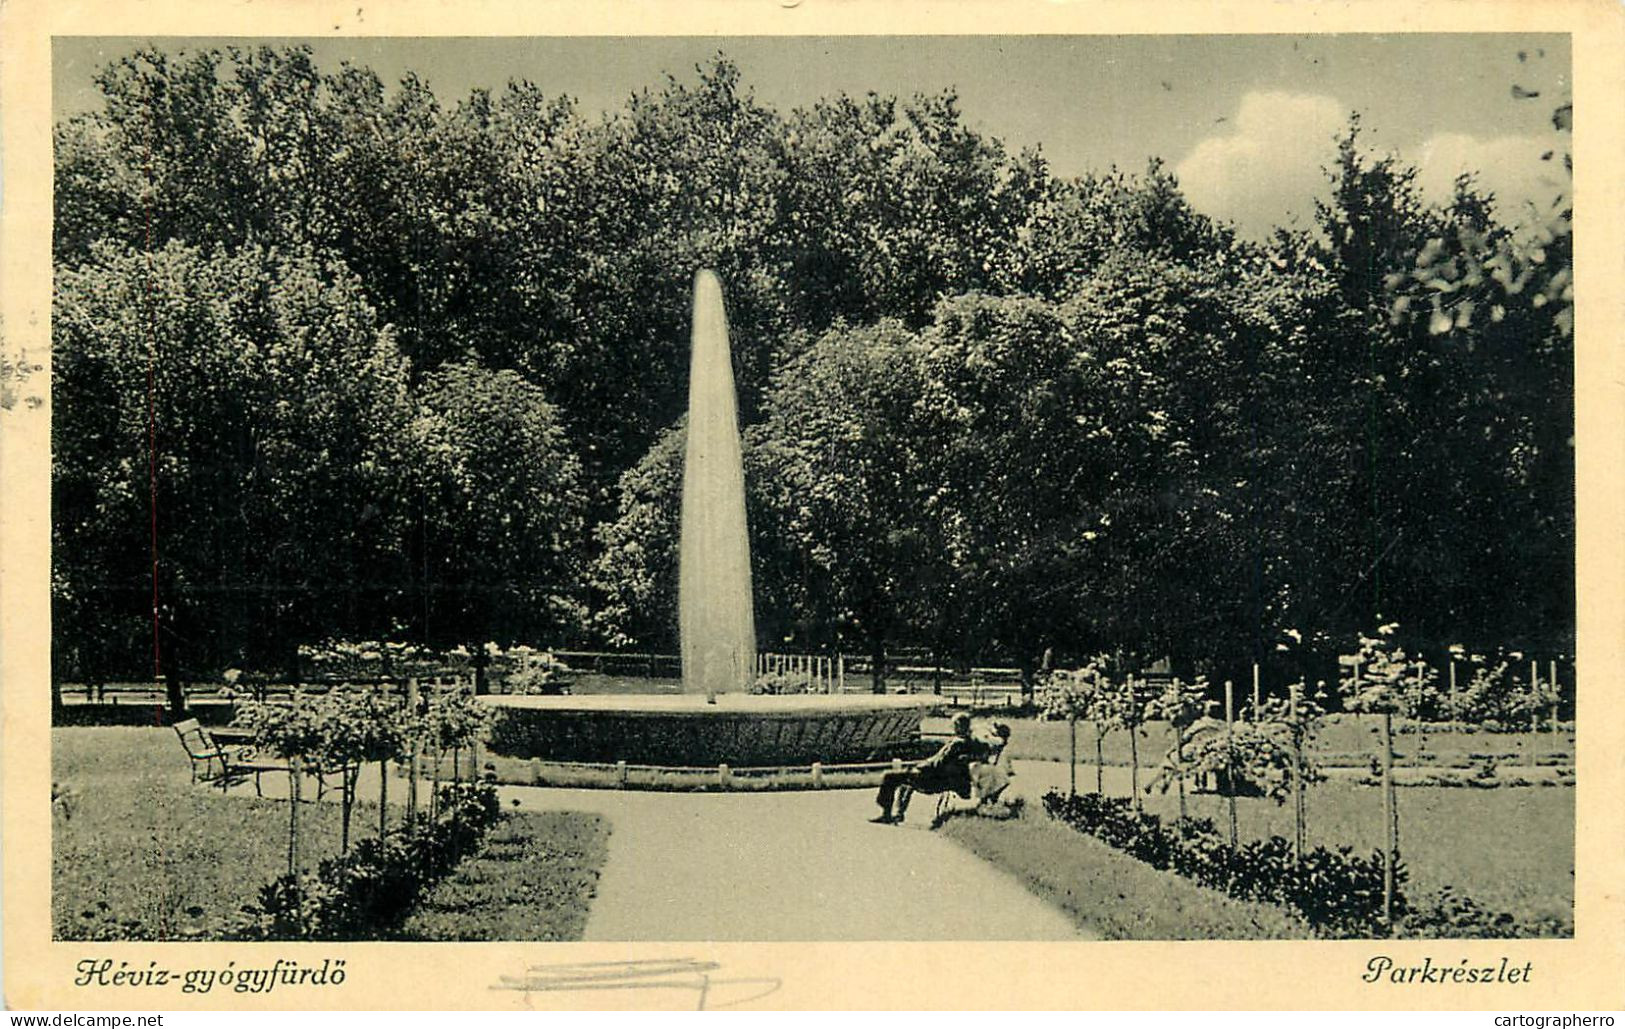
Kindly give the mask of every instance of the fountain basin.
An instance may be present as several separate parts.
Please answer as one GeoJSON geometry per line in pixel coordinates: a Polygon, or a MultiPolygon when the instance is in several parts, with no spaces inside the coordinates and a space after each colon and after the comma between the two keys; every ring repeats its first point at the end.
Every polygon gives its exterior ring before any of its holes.
{"type": "Polygon", "coordinates": [[[941,700],[925,696],[761,695],[720,693],[711,705],[701,695],[489,696],[480,699],[495,709],[487,746],[496,755],[553,762],[625,763],[683,768],[712,767],[723,764],[736,768],[869,762],[911,752],[919,739],[921,718],[941,700]]]}

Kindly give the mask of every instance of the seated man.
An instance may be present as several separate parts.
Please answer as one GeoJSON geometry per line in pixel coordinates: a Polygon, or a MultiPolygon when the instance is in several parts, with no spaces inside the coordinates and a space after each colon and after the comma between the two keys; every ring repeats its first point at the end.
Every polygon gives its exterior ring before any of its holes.
{"type": "Polygon", "coordinates": [[[971,790],[969,768],[972,763],[983,759],[988,753],[987,746],[972,737],[970,714],[960,713],[953,720],[953,736],[930,758],[909,769],[888,772],[883,775],[876,799],[882,813],[871,821],[881,824],[895,824],[901,822],[906,811],[909,795],[913,792],[939,793],[950,790],[968,798],[971,790]],[[895,814],[893,810],[894,798],[898,801],[895,814]]]}

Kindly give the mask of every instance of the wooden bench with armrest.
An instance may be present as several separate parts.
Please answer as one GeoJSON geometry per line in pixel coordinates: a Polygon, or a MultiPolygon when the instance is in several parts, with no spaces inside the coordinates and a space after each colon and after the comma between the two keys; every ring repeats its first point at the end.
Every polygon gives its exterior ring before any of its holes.
{"type": "MultiPolygon", "coordinates": [[[[268,772],[289,773],[292,766],[286,759],[260,756],[256,753],[253,733],[248,730],[230,727],[212,731],[201,726],[196,718],[175,722],[174,728],[189,758],[193,783],[202,781],[223,789],[252,775],[257,796],[263,796],[261,776],[268,772]]],[[[326,769],[310,766],[304,771],[317,779],[317,800],[323,797],[329,775],[342,775],[345,769],[326,769]]]]}
{"type": "Polygon", "coordinates": [[[176,722],[173,727],[189,759],[192,784],[200,781],[213,782],[226,776],[231,755],[204,729],[195,717],[176,722]]]}
{"type": "Polygon", "coordinates": [[[955,806],[954,800],[956,796],[970,801],[969,811],[981,811],[998,802],[1007,789],[1014,774],[1007,752],[1008,739],[995,744],[984,761],[972,762],[967,769],[970,782],[969,796],[949,791],[939,794],[934,824],[940,824],[955,806]]]}

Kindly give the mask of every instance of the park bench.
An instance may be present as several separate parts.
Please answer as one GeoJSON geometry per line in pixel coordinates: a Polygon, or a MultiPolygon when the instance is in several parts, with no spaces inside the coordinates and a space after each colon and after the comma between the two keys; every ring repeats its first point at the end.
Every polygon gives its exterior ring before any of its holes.
{"type": "MultiPolygon", "coordinates": [[[[985,761],[973,762],[968,766],[971,787],[970,796],[963,798],[970,802],[966,810],[976,812],[982,811],[999,800],[1008,788],[1014,774],[1005,758],[1007,743],[992,750],[985,761]]],[[[940,825],[956,806],[955,798],[963,796],[952,791],[945,791],[938,796],[937,807],[933,825],[940,825]]]]}
{"type": "MultiPolygon", "coordinates": [[[[195,718],[179,721],[173,726],[188,756],[193,784],[202,781],[223,789],[252,775],[257,796],[263,796],[261,777],[266,772],[289,772],[292,765],[285,759],[260,757],[255,752],[250,736],[241,735],[242,745],[229,748],[195,718]]],[[[317,779],[317,800],[323,799],[328,775],[341,774],[348,770],[311,767],[306,771],[317,779]]],[[[240,736],[242,730],[221,730],[222,735],[240,736]]]]}
{"type": "Polygon", "coordinates": [[[230,754],[204,729],[195,717],[176,722],[173,727],[189,759],[191,782],[214,782],[226,776],[230,754]]]}

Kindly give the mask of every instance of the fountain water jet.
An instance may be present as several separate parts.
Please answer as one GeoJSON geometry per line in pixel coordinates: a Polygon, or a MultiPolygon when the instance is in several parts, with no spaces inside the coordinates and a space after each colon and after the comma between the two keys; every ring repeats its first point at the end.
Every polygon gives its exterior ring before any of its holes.
{"type": "Polygon", "coordinates": [[[679,561],[679,616],[683,686],[686,693],[704,693],[713,704],[717,693],[747,692],[752,684],[756,657],[748,530],[746,521],[743,467],[726,317],[720,283],[713,272],[703,269],[695,275],[688,419],[682,498],[679,561]]]}
{"type": "MultiPolygon", "coordinates": [[[[813,764],[868,764],[917,752],[921,717],[933,700],[914,696],[832,695],[757,696],[749,692],[756,671],[754,621],[742,459],[726,320],[720,283],[712,271],[699,271],[694,280],[690,398],[679,551],[679,610],[683,695],[496,696],[481,698],[498,710],[487,744],[493,754],[571,765],[599,766],[614,763],[688,769],[808,768],[813,764]]],[[[593,780],[589,771],[548,772],[549,781],[593,780]]]]}

